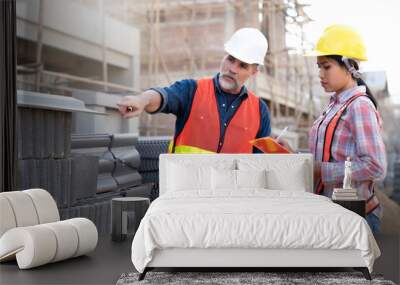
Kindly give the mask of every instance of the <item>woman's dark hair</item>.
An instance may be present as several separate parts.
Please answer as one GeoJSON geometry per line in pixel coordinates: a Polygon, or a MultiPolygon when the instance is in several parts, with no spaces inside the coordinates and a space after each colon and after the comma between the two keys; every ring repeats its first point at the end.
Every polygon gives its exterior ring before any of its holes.
{"type": "MultiPolygon", "coordinates": [[[[378,104],[376,99],[373,95],[371,91],[367,85],[362,78],[354,78],[354,76],[352,76],[355,81],[356,79],[357,85],[362,86],[362,85],[366,87],[366,93],[367,95],[373,103],[376,108],[378,107],[378,104]]],[[[342,59],[342,56],[338,55],[327,55],[326,57],[334,60],[342,67],[346,69],[348,69],[342,59]]],[[[359,70],[359,66],[357,62],[351,59],[348,59],[349,63],[357,70],[359,70]]]]}

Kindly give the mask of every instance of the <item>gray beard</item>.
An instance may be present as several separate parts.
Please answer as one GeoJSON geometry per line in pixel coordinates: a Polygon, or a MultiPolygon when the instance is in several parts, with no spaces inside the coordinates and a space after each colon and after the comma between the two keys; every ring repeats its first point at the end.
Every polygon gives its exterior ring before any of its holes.
{"type": "Polygon", "coordinates": [[[219,78],[219,83],[220,85],[223,89],[233,91],[237,89],[238,85],[236,82],[228,82],[222,77],[219,78]]]}

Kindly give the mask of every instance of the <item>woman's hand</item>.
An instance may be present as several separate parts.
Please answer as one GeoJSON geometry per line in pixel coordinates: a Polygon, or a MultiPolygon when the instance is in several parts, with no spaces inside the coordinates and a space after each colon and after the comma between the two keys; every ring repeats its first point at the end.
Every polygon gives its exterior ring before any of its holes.
{"type": "Polygon", "coordinates": [[[292,153],[296,153],[295,152],[288,142],[288,141],[283,138],[278,138],[280,139],[275,141],[280,144],[282,146],[288,150],[292,153]]]}

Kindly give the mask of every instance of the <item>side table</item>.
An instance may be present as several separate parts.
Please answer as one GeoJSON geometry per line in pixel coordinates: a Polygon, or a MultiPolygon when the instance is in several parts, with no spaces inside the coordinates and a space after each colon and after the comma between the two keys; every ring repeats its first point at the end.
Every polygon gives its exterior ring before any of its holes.
{"type": "Polygon", "coordinates": [[[127,235],[134,235],[139,225],[141,220],[144,216],[150,204],[150,200],[148,198],[138,197],[121,197],[117,198],[113,198],[111,201],[111,217],[112,241],[122,241],[126,239],[127,235]]]}
{"type": "Polygon", "coordinates": [[[338,204],[345,208],[354,212],[358,214],[364,218],[366,217],[365,213],[366,201],[361,199],[357,199],[359,200],[332,200],[333,202],[338,204]]]}

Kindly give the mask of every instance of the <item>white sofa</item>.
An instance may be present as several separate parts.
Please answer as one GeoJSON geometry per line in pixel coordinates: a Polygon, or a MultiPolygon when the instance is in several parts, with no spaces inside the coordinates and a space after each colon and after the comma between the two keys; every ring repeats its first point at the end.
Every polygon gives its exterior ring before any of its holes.
{"type": "Polygon", "coordinates": [[[329,198],[312,194],[313,168],[313,158],[311,154],[262,154],[256,155],[234,154],[207,154],[199,155],[165,154],[160,156],[160,197],[153,202],[142,221],[132,243],[132,261],[137,270],[142,273],[139,279],[143,279],[147,270],[163,267],[235,267],[242,269],[248,267],[351,267],[361,269],[368,280],[374,260],[381,253],[364,218],[334,203],[329,198]]]}
{"type": "Polygon", "coordinates": [[[98,239],[98,233],[95,225],[89,220],[85,218],[77,218],[61,221],[55,201],[49,193],[42,189],[28,189],[30,190],[5,192],[0,193],[0,262],[16,259],[20,269],[27,269],[77,256],[83,255],[95,249],[98,239]]]}

